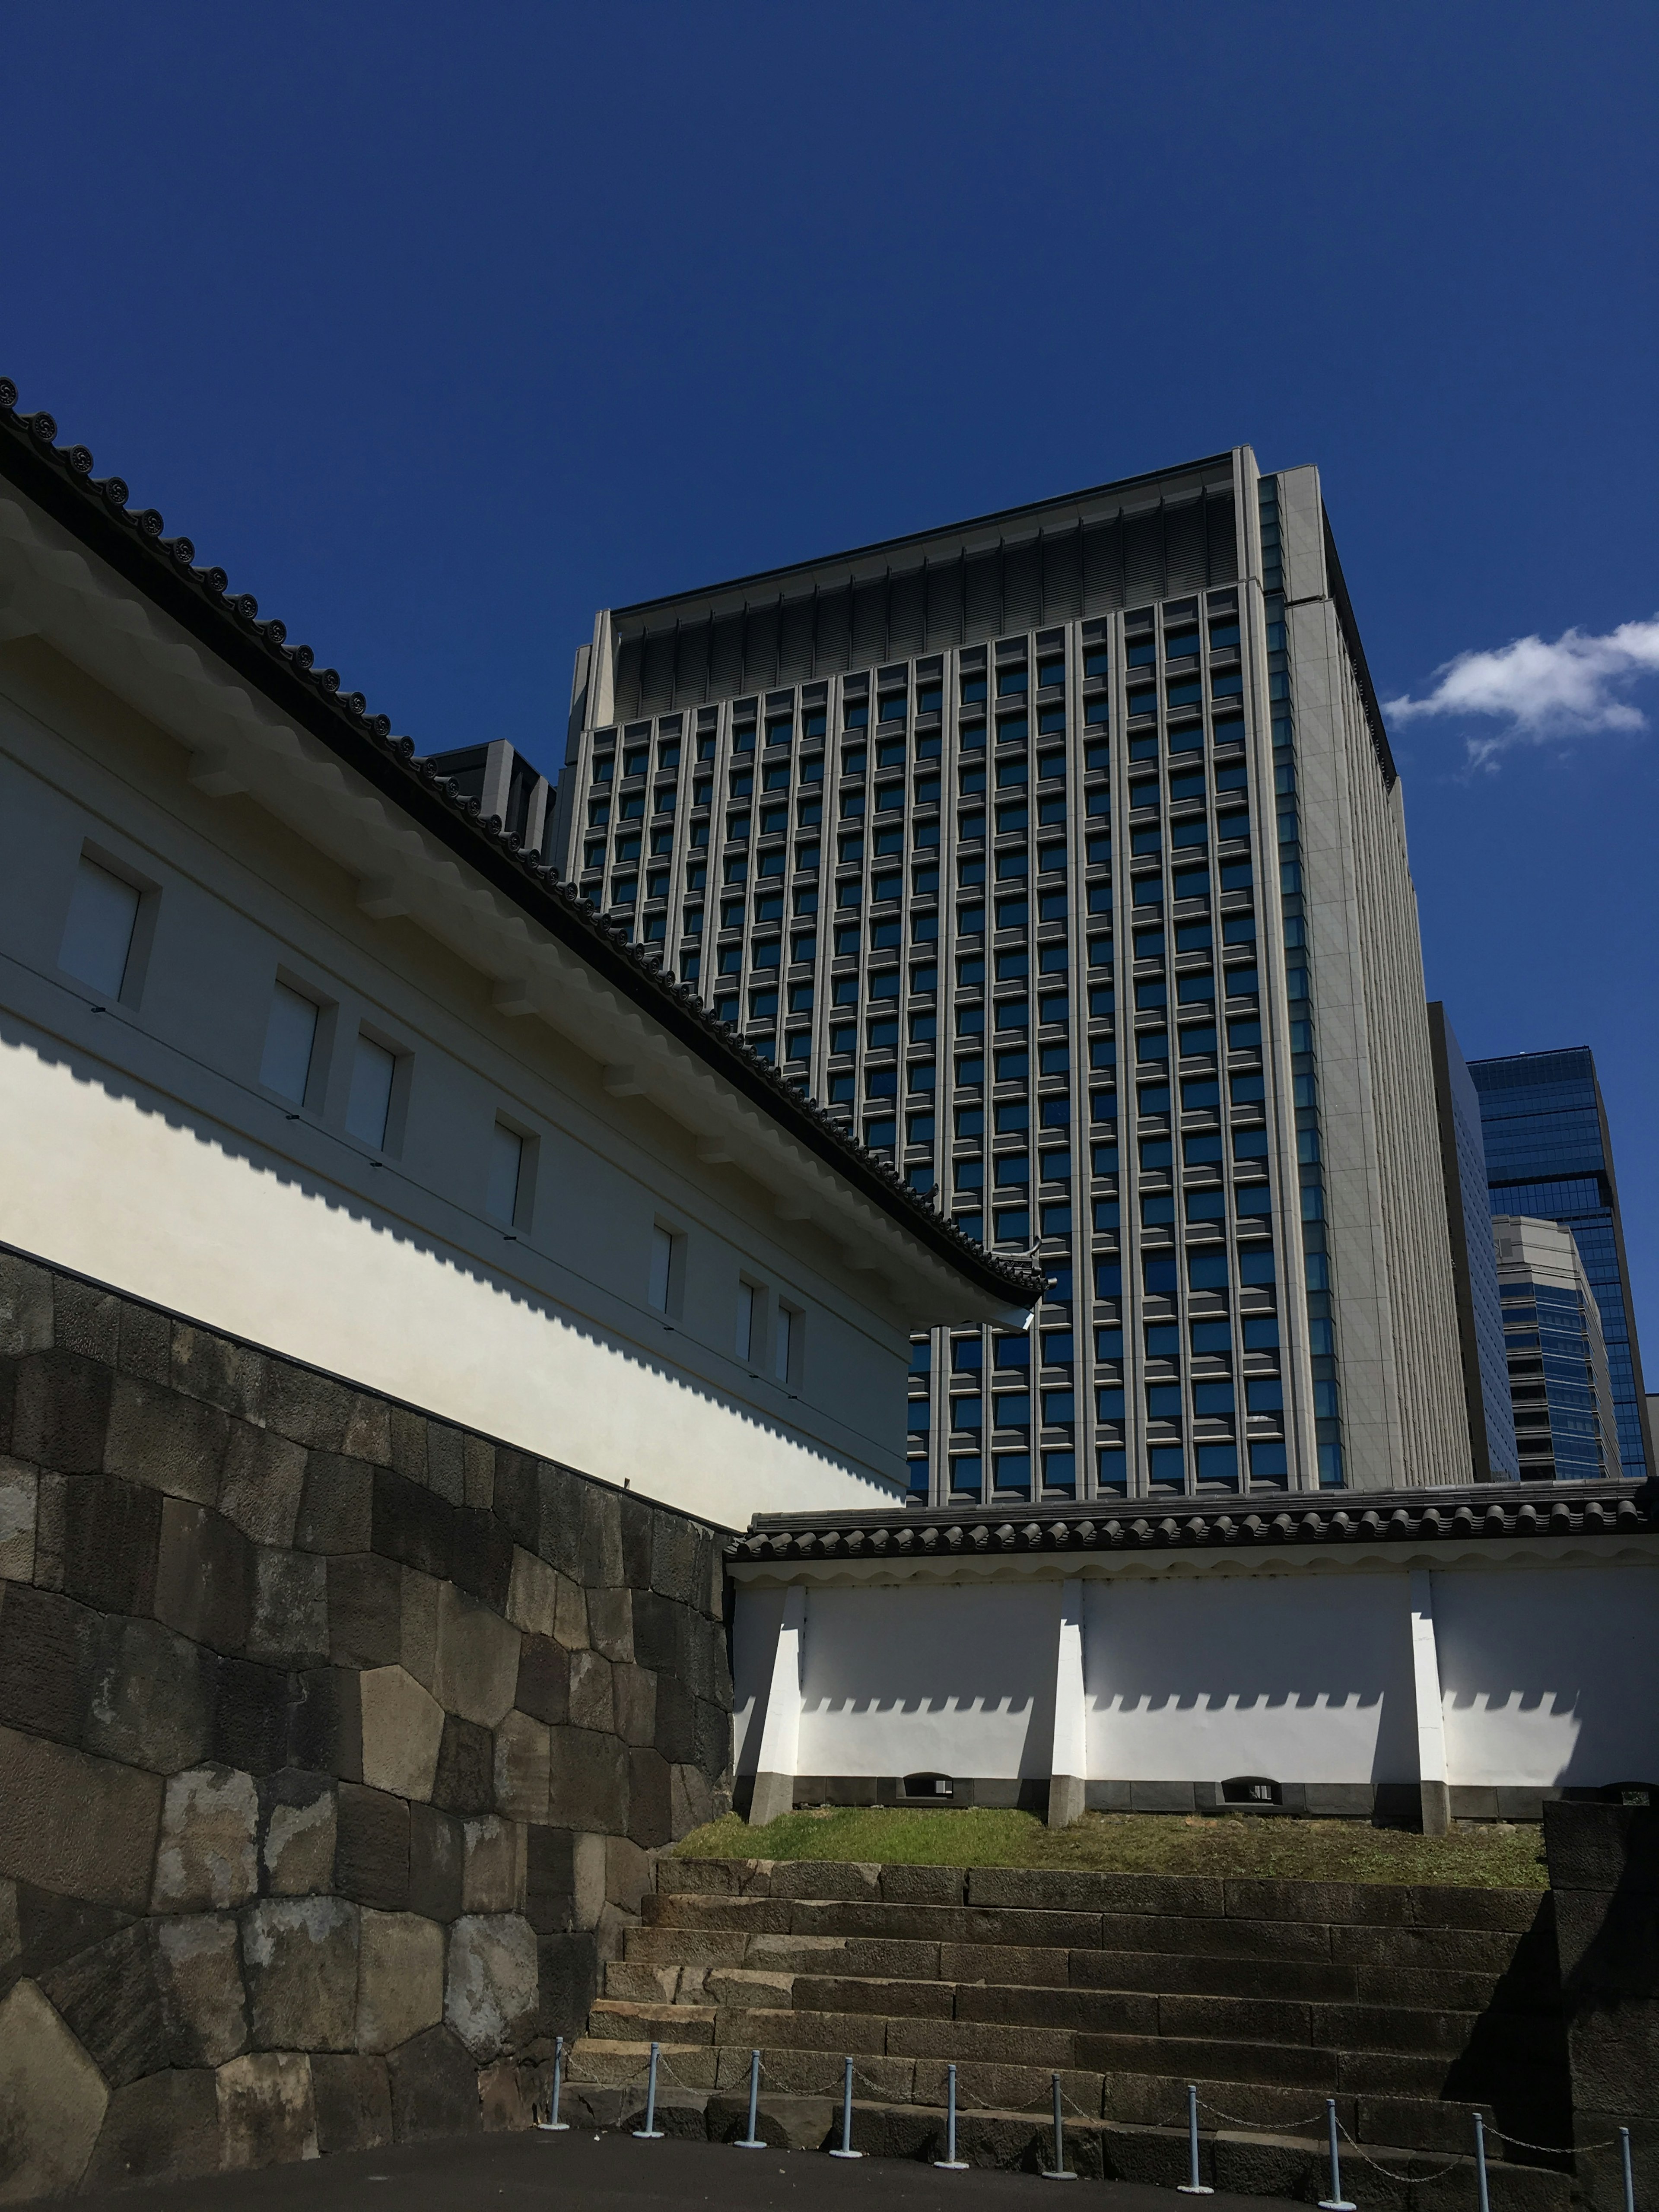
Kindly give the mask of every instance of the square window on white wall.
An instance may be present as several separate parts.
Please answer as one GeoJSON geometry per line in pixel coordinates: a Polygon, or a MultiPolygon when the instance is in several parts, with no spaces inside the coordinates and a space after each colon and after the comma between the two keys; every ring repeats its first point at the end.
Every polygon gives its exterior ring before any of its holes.
{"type": "Polygon", "coordinates": [[[317,1003],[279,980],[275,985],[260,1071],[261,1085],[298,1104],[304,1103],[309,1085],[320,1012],[317,1003]]]}
{"type": "Polygon", "coordinates": [[[386,1146],[396,1064],[395,1054],[370,1037],[361,1033],[356,1040],[346,1119],[347,1130],[373,1149],[381,1152],[386,1146]]]}
{"type": "Polygon", "coordinates": [[[493,1126],[487,1194],[487,1210],[494,1218],[509,1226],[517,1220],[522,1182],[525,1146],[523,1137],[498,1121],[493,1126]]]}
{"type": "Polygon", "coordinates": [[[139,915],[141,894],[137,888],[83,854],[79,860],[59,959],[60,968],[107,998],[117,1000],[122,993],[139,915]]]}

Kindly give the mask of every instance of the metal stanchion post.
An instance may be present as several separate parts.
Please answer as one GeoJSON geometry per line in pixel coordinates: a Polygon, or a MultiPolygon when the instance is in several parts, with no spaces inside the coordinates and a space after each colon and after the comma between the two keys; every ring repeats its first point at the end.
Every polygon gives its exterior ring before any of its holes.
{"type": "Polygon", "coordinates": [[[759,2050],[751,2050],[751,2060],[749,2090],[748,2130],[746,2136],[738,2140],[734,2147],[763,2149],[768,2146],[757,2136],[757,2124],[758,2089],[761,2055],[759,2050]]]}
{"type": "Polygon", "coordinates": [[[946,2155],[944,2160],[934,2161],[935,2166],[943,2170],[967,2170],[968,2162],[960,2160],[957,2154],[957,2068],[954,2063],[947,2066],[947,2120],[946,2155]]]}
{"type": "Polygon", "coordinates": [[[845,2062],[842,2142],[840,2147],[831,2150],[830,2156],[843,2159],[860,2158],[864,2154],[854,2149],[851,2144],[854,2061],[849,2055],[845,2062]]]}
{"type": "Polygon", "coordinates": [[[1635,2207],[1630,2131],[1627,2126],[1621,2126],[1620,2130],[1624,2205],[1624,2212],[1635,2212],[1635,2207]]]}
{"type": "Polygon", "coordinates": [[[1334,2100],[1327,2099],[1327,2108],[1330,2182],[1330,2196],[1319,2201],[1320,2212],[1358,2212],[1355,2205],[1342,2195],[1337,2117],[1334,2100]]]}
{"type": "Polygon", "coordinates": [[[1060,2072],[1053,2073],[1053,2120],[1054,2166],[1051,2168],[1042,2170],[1042,2179],[1076,2179],[1077,2175],[1066,2166],[1063,2130],[1062,2098],[1060,2072]]]}
{"type": "Polygon", "coordinates": [[[1189,2158],[1189,2179],[1187,2184],[1177,2185],[1178,2193],[1198,2194],[1214,2194],[1212,2187],[1201,2182],[1200,2176],[1198,2097],[1195,2085],[1188,2084],[1188,2100],[1189,2158]]]}
{"type": "Polygon", "coordinates": [[[1479,2212],[1491,2212],[1483,2114],[1477,2111],[1473,2115],[1474,2127],[1477,2188],[1479,2212]]]}
{"type": "Polygon", "coordinates": [[[653,2040],[650,2046],[650,2053],[647,2111],[644,2128],[632,2131],[637,2140],[661,2139],[663,2132],[655,2126],[655,2112],[659,2045],[653,2040]]]}
{"type": "Polygon", "coordinates": [[[547,2118],[538,2124],[543,2131],[569,2131],[569,2124],[562,2121],[559,2113],[562,2088],[562,2078],[564,2039],[562,2035],[556,2038],[552,2091],[547,2118]]]}

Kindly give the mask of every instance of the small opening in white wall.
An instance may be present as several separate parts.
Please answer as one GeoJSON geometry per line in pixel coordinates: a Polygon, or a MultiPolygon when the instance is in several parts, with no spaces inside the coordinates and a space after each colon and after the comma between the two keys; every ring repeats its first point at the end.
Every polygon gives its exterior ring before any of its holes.
{"type": "Polygon", "coordinates": [[[668,1229],[659,1224],[653,1227],[647,1299],[653,1308],[665,1314],[670,1311],[674,1286],[674,1266],[676,1238],[668,1229]]]}
{"type": "Polygon", "coordinates": [[[736,1355],[740,1360],[747,1361],[752,1357],[756,1332],[757,1292],[753,1285],[740,1280],[738,1288],[735,1342],[736,1355]]]}
{"type": "Polygon", "coordinates": [[[780,1304],[775,1316],[773,1343],[773,1370],[775,1379],[787,1383],[791,1378],[793,1357],[799,1317],[793,1309],[780,1304]]]}
{"type": "Polygon", "coordinates": [[[493,1127],[486,1207],[493,1218],[511,1227],[518,1215],[524,1154],[523,1137],[497,1120],[493,1127]]]}
{"type": "Polygon", "coordinates": [[[141,894],[138,889],[84,854],[79,861],[58,963],[64,970],[110,1000],[120,999],[139,914],[141,894]]]}
{"type": "Polygon", "coordinates": [[[348,1131],[376,1152],[385,1149],[397,1058],[392,1052],[365,1035],[360,1034],[356,1042],[346,1118],[348,1131]]]}
{"type": "Polygon", "coordinates": [[[310,1080],[319,1016],[318,1004],[280,981],[275,984],[260,1072],[261,1084],[299,1105],[305,1102],[310,1080]]]}

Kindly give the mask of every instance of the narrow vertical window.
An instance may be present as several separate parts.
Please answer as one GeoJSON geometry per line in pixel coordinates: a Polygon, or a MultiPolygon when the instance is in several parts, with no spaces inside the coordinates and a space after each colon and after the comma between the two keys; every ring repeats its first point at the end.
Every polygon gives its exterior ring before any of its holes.
{"type": "Polygon", "coordinates": [[[493,1126],[486,1207],[493,1217],[510,1226],[518,1218],[524,1151],[524,1139],[498,1121],[493,1126]]]}
{"type": "Polygon", "coordinates": [[[653,1226],[648,1294],[650,1305],[665,1314],[669,1310],[672,1291],[675,1238],[668,1230],[659,1224],[653,1226]]]}
{"type": "Polygon", "coordinates": [[[297,1104],[304,1103],[308,1090],[314,1051],[319,1010],[314,1002],[279,981],[275,986],[260,1071],[261,1084],[297,1104]]]}
{"type": "Polygon", "coordinates": [[[360,1033],[356,1042],[346,1119],[348,1131],[376,1152],[385,1147],[396,1061],[394,1054],[372,1039],[360,1033]]]}
{"type": "Polygon", "coordinates": [[[773,1345],[773,1364],[775,1378],[781,1382],[787,1382],[791,1376],[793,1348],[798,1316],[791,1309],[780,1304],[776,1312],[773,1345]]]}
{"type": "Polygon", "coordinates": [[[133,886],[83,854],[79,862],[58,963],[66,972],[112,1000],[119,997],[125,980],[139,910],[140,892],[133,886]]]}
{"type": "Polygon", "coordinates": [[[752,1285],[740,1280],[738,1288],[735,1348],[737,1358],[746,1362],[751,1358],[755,1330],[757,1292],[752,1285]]]}

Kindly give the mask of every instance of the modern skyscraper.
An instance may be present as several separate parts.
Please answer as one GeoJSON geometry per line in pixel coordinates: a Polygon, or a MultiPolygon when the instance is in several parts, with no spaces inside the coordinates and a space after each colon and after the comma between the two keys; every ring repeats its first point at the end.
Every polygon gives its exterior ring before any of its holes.
{"type": "Polygon", "coordinates": [[[1492,1222],[1521,1474],[1524,1480],[1616,1478],[1620,1469],[1609,1365],[1598,1305],[1571,1231],[1556,1222],[1499,1214],[1492,1222]]]}
{"type": "Polygon", "coordinates": [[[940,1501],[1454,1483],[1471,1475],[1445,1208],[1435,1178],[1436,1109],[1419,936],[1398,781],[1313,468],[1262,477],[1243,447],[1187,466],[601,615],[579,661],[556,839],[568,872],[975,1237],[1040,1254],[1052,1291],[1030,1333],[954,1332],[917,1347],[911,1407],[913,1486],[940,1501]]]}
{"type": "Polygon", "coordinates": [[[1592,1052],[1582,1047],[1474,1060],[1468,1070],[1480,1099],[1492,1213],[1553,1219],[1571,1231],[1597,1304],[1607,1347],[1623,1475],[1643,1478],[1655,1465],[1608,1127],[1592,1052]]]}
{"type": "Polygon", "coordinates": [[[1488,1181],[1479,1098],[1442,1002],[1431,1002],[1428,1008],[1440,1137],[1440,1152],[1452,1257],[1458,1328],[1474,1469],[1476,1480],[1515,1479],[1519,1473],[1516,1429],[1488,1197],[1488,1181]]]}

